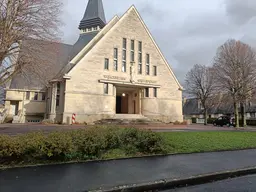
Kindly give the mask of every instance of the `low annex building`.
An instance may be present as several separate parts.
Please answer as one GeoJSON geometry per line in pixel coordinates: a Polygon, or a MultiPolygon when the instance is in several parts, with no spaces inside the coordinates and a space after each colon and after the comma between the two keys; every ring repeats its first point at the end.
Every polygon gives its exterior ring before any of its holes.
{"type": "Polygon", "coordinates": [[[80,123],[88,122],[113,117],[117,114],[138,114],[149,118],[156,119],[167,122],[182,121],[182,88],[165,58],[150,33],[148,29],[135,7],[131,6],[121,17],[115,16],[107,23],[105,17],[102,0],[89,0],[84,16],[79,25],[80,33],[79,40],[73,45],[60,44],[60,58],[57,62],[50,70],[52,74],[47,86],[31,76],[29,80],[21,75],[15,76],[6,90],[6,95],[5,106],[8,116],[12,116],[16,122],[29,122],[40,121],[44,119],[50,119],[55,122],[64,123],[69,123],[73,113],[76,113],[76,121],[80,123]]]}

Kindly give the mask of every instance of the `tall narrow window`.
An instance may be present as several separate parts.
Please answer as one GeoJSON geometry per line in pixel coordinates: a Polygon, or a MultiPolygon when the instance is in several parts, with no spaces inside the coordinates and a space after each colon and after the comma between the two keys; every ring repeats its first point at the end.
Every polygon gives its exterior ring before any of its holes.
{"type": "Polygon", "coordinates": [[[114,70],[117,71],[118,71],[118,49],[116,48],[114,48],[114,70]]]}
{"type": "Polygon", "coordinates": [[[26,100],[30,100],[30,92],[28,90],[26,93],[26,100]]]}
{"type": "Polygon", "coordinates": [[[38,93],[36,91],[34,94],[34,100],[37,101],[38,99],[38,93]]]}
{"type": "Polygon", "coordinates": [[[57,85],[57,89],[56,102],[56,107],[59,107],[60,105],[60,82],[58,82],[57,85]]]}
{"type": "Polygon", "coordinates": [[[108,94],[108,84],[106,83],[104,83],[104,94],[108,94]]]}
{"type": "Polygon", "coordinates": [[[146,54],[146,75],[150,75],[150,55],[148,54],[146,54]]]}
{"type": "Polygon", "coordinates": [[[122,72],[126,72],[126,50],[123,50],[123,54],[122,52],[123,56],[122,59],[123,57],[122,62],[122,72]]]}
{"type": "Polygon", "coordinates": [[[134,56],[135,58],[134,54],[135,55],[134,53],[135,49],[134,40],[131,40],[131,59],[130,57],[131,62],[134,62],[134,56]]]}
{"type": "Polygon", "coordinates": [[[126,61],[123,61],[122,64],[122,72],[126,72],[126,61]]]}
{"type": "Polygon", "coordinates": [[[139,41],[138,46],[138,74],[142,74],[142,43],[143,42],[139,41]]]}
{"type": "Polygon", "coordinates": [[[125,38],[123,38],[123,43],[122,58],[122,72],[126,72],[126,55],[127,43],[127,39],[125,38]]]}
{"type": "Polygon", "coordinates": [[[109,59],[107,58],[105,58],[104,67],[105,70],[109,70],[109,59]]]}
{"type": "Polygon", "coordinates": [[[57,95],[56,98],[56,107],[59,107],[60,105],[60,95],[57,95]]]}
{"type": "Polygon", "coordinates": [[[157,76],[157,66],[153,66],[153,70],[154,76],[157,76]]]}
{"type": "Polygon", "coordinates": [[[153,88],[154,97],[157,97],[157,88],[153,88]]]}
{"type": "Polygon", "coordinates": [[[149,88],[145,88],[145,97],[149,97],[149,88]]]}
{"type": "Polygon", "coordinates": [[[123,49],[126,49],[127,47],[127,39],[125,38],[123,38],[123,49]]]}
{"type": "Polygon", "coordinates": [[[142,43],[143,42],[139,41],[139,47],[138,45],[139,52],[142,52],[142,43]]]}

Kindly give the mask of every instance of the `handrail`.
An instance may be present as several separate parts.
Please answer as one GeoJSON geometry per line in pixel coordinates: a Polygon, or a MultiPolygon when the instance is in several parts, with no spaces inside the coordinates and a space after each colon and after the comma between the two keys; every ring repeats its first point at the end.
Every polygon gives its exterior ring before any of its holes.
{"type": "Polygon", "coordinates": [[[4,121],[6,118],[8,114],[7,112],[9,111],[5,108],[3,111],[3,113],[2,111],[0,116],[2,117],[0,123],[4,123],[4,121]]]}
{"type": "Polygon", "coordinates": [[[19,118],[18,123],[20,123],[23,115],[22,114],[22,110],[20,110],[19,109],[17,117],[18,115],[19,118]]]}
{"type": "Polygon", "coordinates": [[[12,123],[21,123],[21,122],[23,115],[23,111],[21,110],[19,110],[17,114],[17,115],[14,116],[13,119],[12,123]]]}

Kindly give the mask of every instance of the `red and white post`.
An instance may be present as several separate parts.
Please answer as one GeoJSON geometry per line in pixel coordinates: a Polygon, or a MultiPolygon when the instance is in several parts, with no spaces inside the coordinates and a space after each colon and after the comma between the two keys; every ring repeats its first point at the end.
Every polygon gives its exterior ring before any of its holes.
{"type": "Polygon", "coordinates": [[[77,114],[73,113],[72,118],[72,124],[75,124],[76,120],[75,122],[76,116],[76,115],[77,114]]]}

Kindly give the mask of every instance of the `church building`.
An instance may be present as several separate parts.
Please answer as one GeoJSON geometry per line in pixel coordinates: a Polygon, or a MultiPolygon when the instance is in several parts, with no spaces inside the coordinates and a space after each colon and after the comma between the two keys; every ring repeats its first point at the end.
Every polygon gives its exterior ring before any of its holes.
{"type": "Polygon", "coordinates": [[[81,123],[85,123],[93,122],[98,120],[122,117],[144,117],[165,122],[183,121],[182,110],[182,88],[171,68],[138,12],[135,6],[131,6],[121,17],[115,15],[107,24],[106,20],[102,0],[89,0],[87,6],[85,13],[79,25],[80,35],[77,41],[74,45],[60,44],[61,58],[57,59],[57,63],[50,70],[53,74],[47,85],[34,82],[38,81],[31,74],[29,82],[21,74],[14,77],[6,89],[5,108],[6,116],[2,115],[2,122],[7,117],[12,117],[12,123],[39,122],[44,119],[48,119],[56,123],[62,123],[67,124],[71,122],[72,115],[76,113],[76,122],[81,123]]]}

